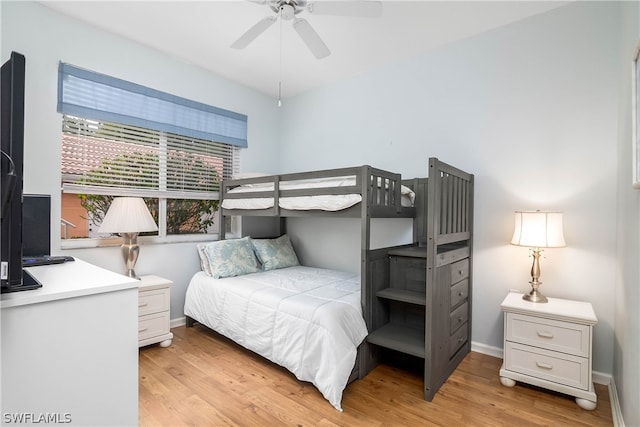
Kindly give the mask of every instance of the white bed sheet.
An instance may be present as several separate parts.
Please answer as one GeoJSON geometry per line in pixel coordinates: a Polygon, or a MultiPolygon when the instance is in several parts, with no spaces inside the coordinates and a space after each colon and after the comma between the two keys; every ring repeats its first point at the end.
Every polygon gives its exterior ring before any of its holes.
{"type": "Polygon", "coordinates": [[[341,410],[342,394],[355,363],[357,348],[368,334],[361,310],[359,276],[355,274],[301,266],[296,266],[275,270],[222,279],[214,279],[203,272],[196,273],[188,286],[185,302],[185,315],[192,318],[243,346],[288,369],[300,380],[311,382],[336,409],[341,410]]]}
{"type": "MultiPolygon", "coordinates": [[[[284,197],[279,198],[279,208],[291,210],[314,210],[337,211],[351,207],[362,201],[361,194],[346,194],[344,195],[327,195],[284,197]]],[[[354,186],[357,179],[353,176],[340,177],[324,178],[280,182],[278,187],[282,190],[354,186]]],[[[248,198],[246,199],[224,199],[221,206],[226,209],[267,209],[274,206],[274,198],[248,198]]],[[[247,193],[259,191],[273,191],[273,183],[250,184],[237,187],[229,191],[229,193],[247,193]]],[[[401,204],[405,207],[413,206],[416,194],[404,184],[401,188],[401,204]]]]}

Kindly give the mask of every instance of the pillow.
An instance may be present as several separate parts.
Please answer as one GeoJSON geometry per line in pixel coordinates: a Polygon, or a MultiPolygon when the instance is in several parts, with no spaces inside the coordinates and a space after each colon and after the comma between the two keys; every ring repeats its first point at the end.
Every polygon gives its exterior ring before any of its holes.
{"type": "MultiPolygon", "coordinates": [[[[233,175],[233,179],[239,179],[260,178],[270,176],[269,174],[258,172],[247,172],[245,173],[238,173],[233,175]]],[[[242,187],[247,188],[259,187],[264,186],[268,186],[273,187],[273,182],[266,182],[268,183],[263,183],[243,184],[242,187]]]]}
{"type": "Polygon", "coordinates": [[[198,254],[200,259],[201,270],[207,274],[208,276],[212,276],[212,272],[209,263],[209,261],[205,252],[205,248],[207,244],[208,243],[198,243],[196,247],[197,247],[198,254]]]}
{"type": "Polygon", "coordinates": [[[268,176],[268,174],[260,172],[245,172],[243,173],[237,173],[233,175],[233,179],[241,179],[254,178],[268,176]]]}
{"type": "Polygon", "coordinates": [[[289,238],[286,234],[276,239],[252,239],[251,242],[264,271],[300,265],[289,238]]]}
{"type": "Polygon", "coordinates": [[[216,279],[220,278],[236,276],[252,273],[260,271],[260,269],[249,237],[238,239],[234,239],[217,241],[207,244],[204,249],[211,271],[211,276],[216,279]]]}

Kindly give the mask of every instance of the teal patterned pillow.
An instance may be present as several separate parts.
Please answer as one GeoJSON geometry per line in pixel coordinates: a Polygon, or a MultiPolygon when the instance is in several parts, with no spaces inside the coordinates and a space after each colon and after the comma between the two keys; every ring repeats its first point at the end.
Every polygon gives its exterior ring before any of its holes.
{"type": "Polygon", "coordinates": [[[252,243],[259,261],[262,265],[262,269],[266,271],[276,269],[299,265],[299,263],[289,238],[286,234],[276,239],[251,239],[252,243]]]}
{"type": "Polygon", "coordinates": [[[260,271],[260,269],[249,237],[238,239],[222,240],[207,244],[204,250],[208,259],[212,277],[217,279],[220,278],[236,276],[252,273],[260,271]]]}

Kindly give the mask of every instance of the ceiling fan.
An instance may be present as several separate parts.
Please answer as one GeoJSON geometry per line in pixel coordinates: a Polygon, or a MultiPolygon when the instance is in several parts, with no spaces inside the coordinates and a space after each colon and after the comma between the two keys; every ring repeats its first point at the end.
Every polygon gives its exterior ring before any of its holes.
{"type": "Polygon", "coordinates": [[[243,49],[276,22],[279,16],[283,21],[293,20],[293,27],[315,57],[319,59],[329,56],[331,52],[323,41],[307,20],[296,16],[305,11],[311,14],[362,17],[379,17],[382,12],[382,2],[370,0],[313,1],[299,0],[247,0],[255,3],[268,6],[277,15],[264,18],[254,25],[230,46],[236,49],[243,49]]]}

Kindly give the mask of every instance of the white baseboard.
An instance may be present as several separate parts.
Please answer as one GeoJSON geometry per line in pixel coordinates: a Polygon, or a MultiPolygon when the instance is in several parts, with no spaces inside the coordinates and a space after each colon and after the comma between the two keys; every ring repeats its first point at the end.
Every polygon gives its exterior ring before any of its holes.
{"type": "Polygon", "coordinates": [[[609,394],[611,405],[612,416],[614,427],[625,427],[617,391],[617,389],[614,378],[612,376],[609,385],[609,394]]]}
{"type": "Polygon", "coordinates": [[[489,355],[498,358],[503,359],[503,349],[498,347],[490,346],[485,344],[474,342],[472,340],[471,347],[471,351],[477,352],[483,354],[489,355]]]}
{"type": "Polygon", "coordinates": [[[183,316],[183,317],[175,319],[171,319],[170,322],[170,328],[172,328],[186,325],[186,317],[183,316]]]}
{"type": "Polygon", "coordinates": [[[592,378],[594,383],[604,385],[610,387],[613,378],[610,374],[606,374],[601,372],[593,371],[592,374],[592,378]]]}

